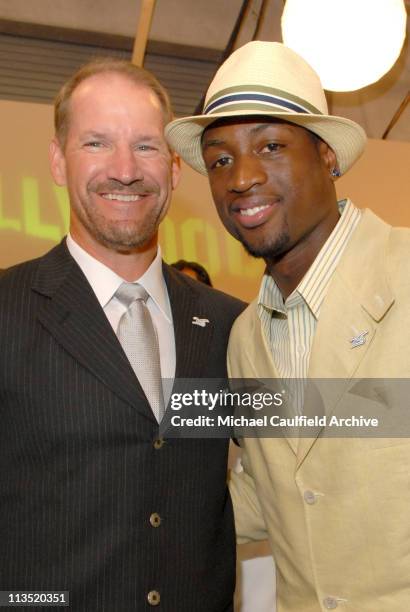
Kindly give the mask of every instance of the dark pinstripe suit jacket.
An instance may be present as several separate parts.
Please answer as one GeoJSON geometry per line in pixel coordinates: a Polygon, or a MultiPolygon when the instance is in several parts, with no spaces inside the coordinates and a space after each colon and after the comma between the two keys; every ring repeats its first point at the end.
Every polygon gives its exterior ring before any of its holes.
{"type": "MultiPolygon", "coordinates": [[[[161,594],[158,609],[169,612],[219,612],[230,610],[234,585],[234,539],[231,502],[226,488],[227,440],[166,440],[163,445],[154,444],[159,430],[140,386],[105,315],[85,277],[63,243],[41,258],[10,269],[0,280],[0,590],[70,590],[70,610],[77,612],[126,612],[152,609],[146,595],[154,589],[161,594]],[[159,527],[150,526],[150,514],[156,512],[162,518],[159,527]]],[[[230,326],[243,307],[241,302],[193,281],[163,265],[174,318],[177,358],[176,377],[226,377],[225,354],[230,326]],[[206,327],[192,326],[193,315],[211,320],[206,327]]]]}

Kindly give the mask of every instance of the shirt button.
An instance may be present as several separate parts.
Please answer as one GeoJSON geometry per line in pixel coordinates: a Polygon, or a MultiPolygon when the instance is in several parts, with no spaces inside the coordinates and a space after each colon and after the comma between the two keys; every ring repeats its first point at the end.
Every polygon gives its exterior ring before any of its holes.
{"type": "Polygon", "coordinates": [[[159,527],[161,523],[161,518],[159,514],[157,513],[153,513],[152,515],[151,513],[149,520],[152,527],[159,527]]]}
{"type": "Polygon", "coordinates": [[[164,444],[164,442],[163,438],[158,438],[160,439],[156,439],[153,444],[154,448],[158,450],[159,449],[161,449],[164,444]]]}
{"type": "Polygon", "coordinates": [[[335,609],[338,607],[338,603],[335,597],[326,597],[323,601],[323,603],[326,609],[330,610],[335,609]]]}
{"type": "Polygon", "coordinates": [[[160,601],[160,593],[154,589],[147,594],[147,599],[148,603],[152,606],[156,606],[159,605],[160,601]]]}
{"type": "Polygon", "coordinates": [[[304,493],[304,499],[307,504],[312,505],[316,503],[317,499],[317,498],[313,491],[309,490],[306,490],[304,493]]]}

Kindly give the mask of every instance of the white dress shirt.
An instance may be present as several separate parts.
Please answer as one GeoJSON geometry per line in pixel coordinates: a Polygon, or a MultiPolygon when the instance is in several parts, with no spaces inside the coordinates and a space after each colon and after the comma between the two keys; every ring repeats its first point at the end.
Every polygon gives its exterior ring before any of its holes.
{"type": "MultiPolygon", "coordinates": [[[[159,245],[157,255],[145,273],[139,278],[132,281],[141,284],[150,296],[146,303],[152,318],[158,337],[160,354],[161,374],[163,379],[171,380],[175,377],[176,358],[175,339],[171,308],[167,289],[162,270],[162,259],[159,245]]],[[[108,267],[93,257],[75,242],[69,233],[67,239],[68,250],[83,272],[91,286],[112,327],[116,334],[121,316],[125,313],[126,308],[114,295],[121,284],[127,281],[118,275],[108,267]]]]}

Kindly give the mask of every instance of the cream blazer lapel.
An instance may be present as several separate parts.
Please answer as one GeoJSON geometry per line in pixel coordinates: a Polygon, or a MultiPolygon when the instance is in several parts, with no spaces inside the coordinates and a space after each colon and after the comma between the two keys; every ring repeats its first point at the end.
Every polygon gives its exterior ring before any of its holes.
{"type": "MultiPolygon", "coordinates": [[[[384,259],[391,227],[379,219],[370,211],[366,210],[343,255],[329,287],[321,312],[312,348],[308,375],[308,379],[339,379],[341,384],[320,385],[326,416],[331,415],[335,411],[338,402],[350,386],[350,380],[355,376],[364,357],[371,353],[373,340],[380,322],[393,303],[394,298],[388,283],[384,259]],[[363,333],[363,343],[353,346],[351,340],[363,333]]],[[[298,449],[298,465],[303,461],[317,438],[300,438],[298,449]]],[[[309,393],[306,397],[306,412],[309,413],[309,393]]],[[[322,431],[318,428],[317,435],[322,431]]]]}
{"type": "Polygon", "coordinates": [[[255,299],[245,310],[233,325],[229,341],[228,352],[228,373],[231,378],[253,378],[257,379],[270,378],[279,378],[273,363],[271,352],[262,333],[260,321],[257,311],[257,299],[255,299]]]}
{"type": "MultiPolygon", "coordinates": [[[[233,332],[229,341],[228,358],[228,370],[230,378],[253,378],[259,380],[276,380],[280,378],[274,364],[270,348],[263,333],[259,317],[257,311],[257,300],[254,300],[250,305],[238,319],[238,330],[235,329],[236,325],[234,323],[233,332]]],[[[297,438],[286,437],[287,441],[295,454],[296,456],[297,448],[297,438]]]]}

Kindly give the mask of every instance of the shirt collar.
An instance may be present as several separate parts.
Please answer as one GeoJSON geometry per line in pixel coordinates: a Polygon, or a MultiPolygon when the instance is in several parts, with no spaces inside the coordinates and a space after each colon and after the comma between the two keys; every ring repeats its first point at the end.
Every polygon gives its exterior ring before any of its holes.
{"type": "Polygon", "coordinates": [[[258,308],[281,313],[286,314],[286,307],[281,293],[277,285],[271,276],[265,273],[263,277],[258,299],[258,308]]]}
{"type": "MultiPolygon", "coordinates": [[[[68,233],[66,241],[68,250],[83,272],[91,286],[100,304],[103,308],[108,304],[121,284],[126,281],[112,270],[87,252],[68,233]]],[[[153,261],[148,268],[140,278],[134,281],[142,285],[148,293],[151,298],[169,322],[172,322],[171,309],[166,285],[162,270],[162,256],[160,246],[158,245],[157,253],[153,261]]]]}
{"type": "Polygon", "coordinates": [[[264,274],[258,298],[258,308],[286,314],[287,310],[301,303],[305,302],[317,320],[332,276],[343,252],[361,216],[361,211],[349,200],[340,200],[338,204],[341,217],[307,272],[296,288],[288,297],[284,304],[282,295],[273,278],[268,274],[264,274]]]}

